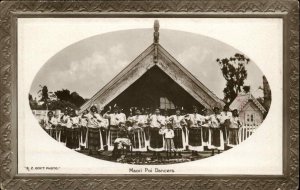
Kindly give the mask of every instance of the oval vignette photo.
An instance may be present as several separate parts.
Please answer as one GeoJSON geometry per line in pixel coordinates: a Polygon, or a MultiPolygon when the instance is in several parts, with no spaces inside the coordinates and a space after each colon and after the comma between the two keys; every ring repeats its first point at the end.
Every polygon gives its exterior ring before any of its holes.
{"type": "Polygon", "coordinates": [[[271,90],[267,79],[257,65],[246,54],[223,42],[203,35],[174,30],[166,29],[163,22],[153,19],[153,25],[140,29],[122,30],[100,34],[79,41],[59,51],[50,58],[39,71],[32,82],[29,94],[29,102],[31,110],[42,130],[61,145],[78,153],[107,161],[130,164],[147,165],[173,164],[194,161],[220,154],[241,144],[256,132],[267,116],[271,103],[271,90]]]}

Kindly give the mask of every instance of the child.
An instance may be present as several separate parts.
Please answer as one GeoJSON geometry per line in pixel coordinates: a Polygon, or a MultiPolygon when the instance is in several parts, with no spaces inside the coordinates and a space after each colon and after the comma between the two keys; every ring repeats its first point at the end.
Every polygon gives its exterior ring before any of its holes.
{"type": "Polygon", "coordinates": [[[233,109],[231,120],[230,120],[231,122],[228,129],[228,145],[229,147],[233,147],[237,145],[238,145],[239,141],[238,140],[238,133],[240,126],[241,128],[241,123],[239,119],[239,115],[237,109],[235,109],[234,111],[233,109]]]}
{"type": "Polygon", "coordinates": [[[212,155],[214,155],[214,151],[215,149],[219,151],[217,152],[220,153],[220,150],[224,150],[224,142],[223,133],[221,129],[220,128],[220,122],[221,118],[220,111],[218,107],[214,107],[213,110],[214,112],[215,113],[210,116],[210,123],[211,121],[210,129],[209,144],[208,148],[211,149],[212,149],[212,155]]]}
{"type": "Polygon", "coordinates": [[[174,136],[174,132],[172,128],[172,124],[171,123],[167,123],[167,127],[166,129],[164,128],[160,129],[159,133],[162,135],[164,135],[165,145],[164,143],[164,148],[166,152],[167,159],[170,159],[168,158],[172,157],[172,152],[174,149],[174,142],[173,140],[174,136]]]}

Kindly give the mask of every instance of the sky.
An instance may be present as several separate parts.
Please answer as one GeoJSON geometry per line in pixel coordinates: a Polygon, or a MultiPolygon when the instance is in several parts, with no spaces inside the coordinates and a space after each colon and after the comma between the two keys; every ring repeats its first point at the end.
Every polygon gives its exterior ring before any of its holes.
{"type": "MultiPolygon", "coordinates": [[[[36,98],[37,92],[40,88],[39,85],[46,85],[50,91],[55,91],[68,88],[71,92],[75,91],[85,98],[90,98],[139,55],[153,42],[153,29],[135,29],[112,32],[94,36],[80,41],[69,46],[54,55],[44,65],[37,74],[34,79],[31,86],[30,93],[36,98]]],[[[220,41],[202,35],[179,31],[160,29],[159,43],[200,81],[221,99],[224,97],[223,92],[226,82],[221,73],[220,67],[216,61],[217,58],[223,58],[232,56],[236,53],[244,53],[220,41]]],[[[257,97],[262,96],[262,90],[258,90],[258,86],[262,86],[262,78],[263,74],[250,57],[250,63],[246,66],[248,73],[248,77],[244,84],[251,86],[252,93],[257,97]]]]}

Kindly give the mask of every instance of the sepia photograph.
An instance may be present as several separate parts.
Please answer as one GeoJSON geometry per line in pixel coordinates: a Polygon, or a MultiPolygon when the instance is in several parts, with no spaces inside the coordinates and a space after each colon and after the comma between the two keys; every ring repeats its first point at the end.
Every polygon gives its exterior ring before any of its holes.
{"type": "Polygon", "coordinates": [[[142,0],[128,1],[74,1],[70,0],[44,1],[0,1],[0,174],[0,189],[47,189],[51,190],[134,189],[276,189],[299,189],[299,112],[299,3],[293,0],[285,1],[266,0],[216,1],[146,1],[142,0]]]}
{"type": "Polygon", "coordinates": [[[267,116],[272,100],[272,95],[268,80],[256,64],[247,55],[227,44],[213,38],[188,32],[167,29],[163,28],[166,20],[153,19],[152,26],[144,25],[145,29],[134,29],[117,31],[93,36],[79,41],[59,51],[44,64],[37,73],[31,85],[28,102],[34,116],[44,132],[67,148],[98,159],[129,164],[150,165],[171,164],[194,161],[220,154],[239,145],[248,139],[260,126],[267,116]]]}

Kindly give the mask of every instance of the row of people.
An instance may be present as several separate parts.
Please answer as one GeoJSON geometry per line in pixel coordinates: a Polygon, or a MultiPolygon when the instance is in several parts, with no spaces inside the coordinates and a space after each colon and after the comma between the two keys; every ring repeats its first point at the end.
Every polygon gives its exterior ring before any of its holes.
{"type": "Polygon", "coordinates": [[[116,146],[121,149],[122,145],[132,147],[132,151],[141,154],[140,152],[153,151],[155,156],[165,150],[169,153],[179,154],[186,149],[191,150],[193,155],[196,155],[198,151],[203,151],[205,146],[214,154],[214,150],[224,150],[224,145],[233,146],[238,145],[238,130],[241,125],[239,119],[237,110],[230,111],[225,107],[222,113],[216,106],[214,109],[214,114],[207,115],[207,110],[203,110],[202,114],[198,114],[198,109],[194,106],[193,113],[182,115],[180,109],[176,109],[176,114],[169,116],[164,116],[160,114],[160,110],[156,109],[154,114],[147,113],[143,114],[138,109],[127,117],[116,106],[113,111],[102,115],[98,113],[96,106],[91,106],[90,111],[86,110],[78,117],[75,111],[66,109],[60,118],[55,118],[50,110],[47,117],[42,123],[46,131],[54,138],[58,141],[64,143],[67,147],[78,150],[83,147],[92,151],[103,150],[107,147],[111,152],[116,146]]]}

